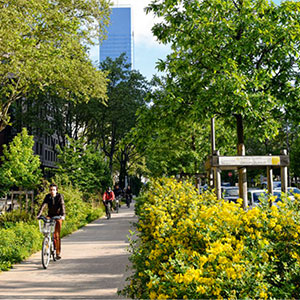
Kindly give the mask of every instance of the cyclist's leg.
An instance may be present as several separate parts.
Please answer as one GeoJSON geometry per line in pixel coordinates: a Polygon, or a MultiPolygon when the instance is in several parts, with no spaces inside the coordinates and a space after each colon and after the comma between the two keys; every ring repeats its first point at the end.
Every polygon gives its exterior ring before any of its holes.
{"type": "Polygon", "coordinates": [[[108,215],[108,204],[106,199],[105,201],[103,201],[105,208],[106,215],[108,215]]]}
{"type": "Polygon", "coordinates": [[[110,200],[109,203],[110,207],[110,211],[112,211],[113,207],[113,201],[110,200]]]}
{"type": "Polygon", "coordinates": [[[61,250],[61,239],[60,235],[62,224],[62,220],[60,219],[61,220],[56,220],[54,235],[54,238],[56,250],[56,255],[59,256],[60,256],[61,250]]]}

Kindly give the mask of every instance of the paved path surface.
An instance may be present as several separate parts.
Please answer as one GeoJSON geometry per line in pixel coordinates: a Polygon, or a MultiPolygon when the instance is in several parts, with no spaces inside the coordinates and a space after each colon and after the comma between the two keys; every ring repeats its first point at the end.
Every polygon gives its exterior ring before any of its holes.
{"type": "Polygon", "coordinates": [[[62,260],[55,262],[51,261],[47,270],[44,270],[41,264],[41,256],[40,252],[33,255],[26,261],[20,264],[14,266],[12,270],[0,273],[0,299],[118,299],[117,290],[123,287],[129,272],[126,267],[130,264],[128,258],[129,254],[126,250],[128,243],[127,236],[132,225],[136,220],[134,213],[133,208],[128,209],[124,204],[119,211],[119,214],[113,213],[111,219],[102,218],[86,226],[69,236],[65,237],[62,241],[62,260]]]}

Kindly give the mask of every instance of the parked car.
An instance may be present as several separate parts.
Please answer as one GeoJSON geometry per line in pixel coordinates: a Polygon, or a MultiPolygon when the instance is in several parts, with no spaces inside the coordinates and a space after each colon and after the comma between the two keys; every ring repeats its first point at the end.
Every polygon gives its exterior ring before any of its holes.
{"type": "Polygon", "coordinates": [[[289,194],[300,194],[300,189],[299,189],[295,187],[288,187],[287,189],[289,194]]]}
{"type": "MultiPolygon", "coordinates": [[[[281,181],[273,181],[273,189],[281,188],[281,181]]],[[[262,184],[263,189],[267,189],[268,186],[266,181],[265,180],[262,184]]]]}
{"type": "Polygon", "coordinates": [[[201,194],[208,190],[208,185],[206,184],[202,186],[199,186],[199,194],[201,194]]]}
{"type": "MultiPolygon", "coordinates": [[[[290,200],[294,200],[295,198],[294,194],[300,194],[300,189],[299,189],[295,187],[288,187],[287,189],[287,193],[290,200]]],[[[276,202],[281,201],[281,188],[278,188],[274,189],[274,195],[278,196],[277,197],[276,202]]]]}
{"type": "Polygon", "coordinates": [[[223,199],[228,201],[231,202],[235,202],[236,204],[238,197],[239,199],[239,191],[238,187],[232,186],[223,186],[222,188],[221,186],[222,197],[223,199]]]}
{"type": "Polygon", "coordinates": [[[267,194],[266,190],[260,189],[249,189],[248,192],[248,200],[249,206],[255,206],[259,204],[261,200],[261,198],[263,198],[268,195],[267,194]]]}

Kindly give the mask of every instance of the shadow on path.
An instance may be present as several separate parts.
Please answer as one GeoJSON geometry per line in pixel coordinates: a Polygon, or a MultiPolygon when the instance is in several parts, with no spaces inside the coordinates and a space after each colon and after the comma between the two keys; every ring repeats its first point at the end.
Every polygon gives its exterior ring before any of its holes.
{"type": "Polygon", "coordinates": [[[128,243],[128,236],[130,227],[133,231],[132,223],[136,221],[133,210],[133,208],[127,209],[120,209],[119,214],[113,213],[111,219],[101,218],[82,228],[76,232],[66,237],[62,241],[62,251],[63,259],[56,262],[51,261],[47,270],[43,269],[41,263],[40,253],[36,253],[26,261],[14,266],[14,269],[7,272],[0,273],[0,299],[120,299],[117,294],[118,289],[121,289],[125,284],[125,280],[128,275],[127,266],[129,262],[128,258],[129,254],[126,250],[128,243]]]}

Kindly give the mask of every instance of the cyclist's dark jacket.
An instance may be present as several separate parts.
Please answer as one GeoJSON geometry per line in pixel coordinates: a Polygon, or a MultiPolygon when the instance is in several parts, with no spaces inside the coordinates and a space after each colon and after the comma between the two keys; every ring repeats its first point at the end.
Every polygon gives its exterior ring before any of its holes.
{"type": "Polygon", "coordinates": [[[116,188],[118,189],[114,189],[114,191],[113,191],[115,195],[115,197],[117,197],[122,194],[122,189],[120,188],[116,188]]]}
{"type": "Polygon", "coordinates": [[[64,199],[62,194],[57,193],[55,197],[53,198],[50,193],[46,195],[38,214],[37,216],[38,218],[41,214],[46,205],[48,206],[48,217],[61,216],[65,216],[65,208],[64,199]]]}

